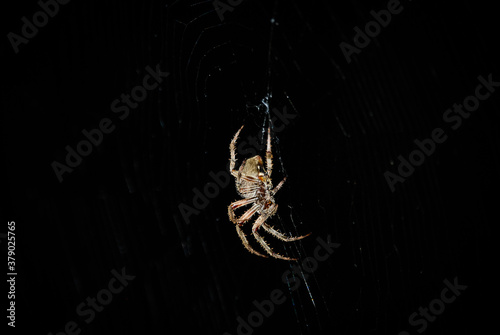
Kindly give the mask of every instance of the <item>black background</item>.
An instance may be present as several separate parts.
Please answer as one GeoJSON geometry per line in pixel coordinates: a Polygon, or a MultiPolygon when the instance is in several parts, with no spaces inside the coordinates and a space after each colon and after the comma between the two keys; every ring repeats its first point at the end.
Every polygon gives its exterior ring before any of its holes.
{"type": "MultiPolygon", "coordinates": [[[[29,18],[41,8],[34,0],[2,10],[2,131],[4,179],[1,234],[7,231],[7,221],[16,221],[17,278],[16,291],[16,334],[27,328],[39,334],[58,333],[71,319],[81,325],[81,334],[236,334],[237,316],[245,318],[255,309],[251,301],[268,299],[271,290],[282,289],[287,299],[253,334],[397,334],[404,329],[416,335],[416,328],[408,325],[408,316],[440,295],[445,278],[469,286],[427,329],[425,334],[479,334],[493,321],[495,241],[491,228],[498,220],[499,138],[497,130],[499,92],[494,93],[455,131],[441,119],[444,111],[473,93],[480,75],[500,80],[497,15],[491,3],[471,1],[440,2],[402,1],[403,10],[348,65],[338,45],[343,41],[352,44],[355,26],[362,28],[372,18],[369,11],[385,9],[387,1],[265,1],[247,0],[219,18],[211,2],[181,1],[71,1],[15,54],[6,34],[20,33],[23,15],[29,18]],[[329,259],[321,263],[305,285],[292,293],[280,279],[290,262],[253,256],[244,249],[227,215],[227,206],[237,198],[233,180],[198,214],[185,221],[177,206],[193,204],[193,187],[202,190],[211,179],[208,173],[225,171],[229,156],[228,143],[240,125],[245,124],[241,139],[262,135],[267,114],[261,103],[267,96],[271,108],[297,115],[273,138],[275,185],[286,174],[288,181],[277,196],[280,211],[269,223],[290,234],[314,233],[303,241],[289,244],[267,236],[266,240],[278,251],[302,259],[313,254],[317,236],[341,244],[329,259]],[[415,147],[412,140],[428,138],[435,127],[444,128],[449,138],[403,183],[391,192],[384,177],[385,170],[395,172],[399,154],[407,157],[415,147]],[[50,165],[54,161],[64,162],[67,144],[74,148],[83,139],[82,130],[95,128],[107,116],[117,128],[60,183],[50,165]],[[142,82],[146,66],[157,67],[171,74],[122,122],[110,109],[111,102],[142,82]],[[136,277],[89,325],[75,313],[76,306],[109,285],[112,269],[123,269],[136,277]]],[[[2,239],[2,254],[6,255],[6,239],[2,239]]],[[[1,295],[6,307],[6,289],[1,295]]]]}

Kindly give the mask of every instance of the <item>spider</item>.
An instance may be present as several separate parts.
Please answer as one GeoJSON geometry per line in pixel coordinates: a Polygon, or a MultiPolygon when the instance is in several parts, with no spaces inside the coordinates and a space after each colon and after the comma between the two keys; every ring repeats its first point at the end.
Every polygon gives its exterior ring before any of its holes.
{"type": "Polygon", "coordinates": [[[243,127],[243,125],[234,136],[230,144],[230,169],[231,173],[235,178],[236,188],[239,195],[244,199],[231,203],[228,208],[229,219],[234,223],[238,234],[243,243],[244,247],[250,252],[261,257],[268,257],[254,250],[250,245],[241,227],[253,217],[257,213],[259,216],[254,223],[252,227],[252,232],[254,237],[271,257],[291,261],[297,260],[296,259],[283,256],[273,251],[272,249],[259,234],[259,229],[261,226],[269,233],[275,237],[283,241],[288,242],[299,240],[311,234],[295,237],[289,237],[276,230],[265,222],[269,218],[274,215],[277,211],[278,206],[275,202],[274,196],[283,185],[286,179],[286,177],[274,188],[271,180],[272,166],[273,168],[272,160],[270,126],[268,129],[267,140],[266,165],[267,171],[264,167],[262,158],[258,155],[244,160],[239,169],[235,171],[236,157],[235,149],[237,139],[243,127]],[[234,210],[240,207],[253,204],[242,216],[236,217],[234,210]]]}

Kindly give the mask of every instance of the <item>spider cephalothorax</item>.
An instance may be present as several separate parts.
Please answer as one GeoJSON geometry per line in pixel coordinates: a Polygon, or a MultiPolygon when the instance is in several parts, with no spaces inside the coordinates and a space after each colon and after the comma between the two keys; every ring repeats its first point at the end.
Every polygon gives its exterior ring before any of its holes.
{"type": "Polygon", "coordinates": [[[245,248],[252,253],[263,257],[267,257],[254,250],[250,245],[244,233],[241,229],[241,226],[252,218],[256,213],[259,215],[252,227],[252,232],[255,238],[270,256],[281,259],[288,260],[296,260],[274,252],[259,234],[258,230],[261,226],[268,232],[277,238],[287,242],[299,240],[309,235],[294,237],[287,236],[276,230],[265,222],[270,217],[276,213],[278,206],[275,202],[274,196],[284,183],[286,179],[285,177],[274,189],[271,179],[272,167],[272,156],[271,147],[270,128],[268,128],[266,159],[266,168],[264,168],[264,163],[261,157],[257,155],[251,158],[244,160],[238,171],[235,170],[236,158],[235,148],[238,136],[243,127],[243,125],[235,135],[230,144],[230,166],[231,174],[236,178],[236,189],[240,196],[244,199],[231,203],[228,208],[228,214],[231,221],[235,224],[238,234],[242,241],[245,248]],[[235,215],[234,210],[242,206],[253,204],[244,214],[239,217],[235,215]]]}

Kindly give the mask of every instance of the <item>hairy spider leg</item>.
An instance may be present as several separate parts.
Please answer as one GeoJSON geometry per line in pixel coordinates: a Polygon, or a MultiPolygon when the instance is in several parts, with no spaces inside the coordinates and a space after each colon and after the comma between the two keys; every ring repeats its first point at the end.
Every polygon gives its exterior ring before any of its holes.
{"type": "Polygon", "coordinates": [[[271,247],[266,243],[262,236],[259,235],[258,230],[262,224],[264,224],[266,220],[276,212],[277,208],[277,206],[273,204],[270,209],[270,211],[266,214],[261,215],[255,222],[252,228],[252,232],[255,238],[261,245],[269,255],[275,258],[280,259],[291,261],[294,261],[298,259],[296,259],[283,256],[273,251],[271,247]]]}
{"type": "Polygon", "coordinates": [[[269,257],[254,250],[250,245],[246,237],[246,236],[238,224],[235,225],[238,234],[240,238],[242,241],[243,245],[249,252],[262,257],[267,258],[269,257]]]}
{"type": "Polygon", "coordinates": [[[284,177],[282,181],[271,191],[271,195],[273,196],[279,191],[285,182],[286,181],[286,177],[284,177]]]}
{"type": "Polygon", "coordinates": [[[253,202],[257,199],[255,198],[248,199],[244,199],[231,204],[228,208],[229,215],[231,220],[235,225],[238,235],[242,242],[244,247],[250,252],[256,255],[266,258],[268,257],[254,250],[250,245],[244,233],[240,227],[245,223],[256,213],[259,206],[255,204],[239,218],[237,218],[234,212],[234,208],[235,209],[253,202]]]}
{"type": "Polygon", "coordinates": [[[230,168],[231,174],[235,177],[237,177],[238,172],[233,168],[235,168],[236,160],[236,142],[239,135],[244,126],[242,126],[236,133],[233,138],[230,144],[230,151],[231,155],[230,162],[230,168]]]}
{"type": "MultiPolygon", "coordinates": [[[[230,219],[233,223],[237,223],[239,219],[235,216],[234,210],[240,207],[247,205],[256,201],[258,197],[254,197],[252,198],[244,199],[237,201],[233,203],[228,206],[228,214],[230,218],[230,219]]],[[[255,207],[255,205],[251,208],[255,207]]]]}
{"type": "Polygon", "coordinates": [[[287,242],[296,241],[304,238],[310,235],[312,234],[310,233],[309,233],[305,235],[294,237],[295,236],[290,237],[278,231],[271,226],[266,223],[263,223],[262,226],[265,230],[277,238],[283,241],[287,242]]]}
{"type": "Polygon", "coordinates": [[[257,212],[259,208],[259,204],[254,204],[252,207],[245,212],[238,219],[236,216],[233,209],[232,210],[231,205],[228,209],[229,215],[232,222],[241,226],[245,223],[257,212]]]}

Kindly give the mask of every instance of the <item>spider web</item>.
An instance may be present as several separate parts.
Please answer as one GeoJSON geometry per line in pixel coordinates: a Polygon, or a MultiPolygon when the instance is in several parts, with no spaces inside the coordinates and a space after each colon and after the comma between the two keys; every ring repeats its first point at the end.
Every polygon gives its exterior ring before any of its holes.
{"type": "MultiPolygon", "coordinates": [[[[497,198],[485,196],[487,190],[497,195],[499,162],[498,147],[498,90],[455,132],[448,130],[449,139],[391,193],[383,172],[396,170],[398,155],[407,156],[414,149],[413,140],[427,138],[435,127],[444,127],[443,112],[475,91],[478,75],[498,77],[500,58],[493,49],[497,36],[496,10],[465,0],[449,5],[443,2],[401,1],[405,9],[348,64],[339,48],[340,41],[353,42],[353,29],[373,19],[370,11],[386,8],[388,1],[285,1],[245,0],[219,18],[212,1],[158,0],[151,2],[71,2],[21,50],[9,66],[17,70],[6,82],[7,113],[3,127],[8,161],[7,188],[16,217],[6,217],[4,221],[15,220],[20,252],[19,306],[27,306],[19,325],[35,326],[38,332],[61,332],[71,319],[84,326],[74,308],[90,297],[102,297],[112,269],[125,269],[137,278],[81,333],[148,333],[231,334],[257,310],[254,302],[268,301],[275,290],[281,290],[286,299],[252,331],[256,334],[394,334],[411,329],[408,317],[440,296],[444,280],[456,278],[470,287],[430,325],[424,334],[480,333],[477,328],[494,319],[493,309],[481,308],[491,296],[494,263],[492,223],[498,222],[497,198]],[[287,235],[296,236],[312,232],[311,237],[287,244],[262,232],[272,249],[301,261],[314,255],[320,239],[342,244],[310,274],[302,268],[283,279],[283,274],[295,269],[296,263],[258,257],[245,251],[227,215],[227,206],[237,198],[233,180],[202,202],[199,195],[227,170],[230,139],[243,124],[237,162],[256,154],[263,155],[268,124],[273,130],[274,186],[284,177],[288,179],[276,196],[279,212],[267,222],[287,235]],[[96,129],[104,118],[113,118],[117,129],[60,184],[50,167],[53,160],[64,161],[66,144],[75,149],[84,129],[96,129]],[[136,91],[155,66],[170,73],[123,121],[109,108],[114,98],[136,91]],[[198,208],[186,218],[179,210],[179,203],[198,208]],[[278,114],[293,113],[286,126],[278,114]]],[[[30,8],[8,13],[9,29],[24,30],[20,24],[42,8],[34,2],[30,8]]],[[[243,226],[254,248],[263,251],[249,233],[250,224],[243,226]]]]}
{"type": "MultiPolygon", "coordinates": [[[[257,135],[261,150],[266,139],[268,125],[272,130],[272,147],[274,159],[273,179],[275,186],[285,176],[287,181],[276,197],[279,207],[278,213],[267,222],[286,234],[294,236],[303,235],[311,231],[315,234],[299,242],[286,243],[265,235],[266,241],[279,253],[302,260],[309,256],[317,245],[313,237],[323,233],[322,239],[335,242],[335,236],[318,227],[333,226],[335,219],[329,218],[319,196],[314,196],[314,191],[307,194],[311,207],[304,202],[304,191],[312,186],[297,181],[308,173],[321,173],[321,167],[309,166],[301,159],[290,159],[293,151],[283,139],[290,139],[289,131],[306,134],[310,131],[300,129],[296,121],[308,116],[305,107],[297,107],[294,98],[301,93],[302,85],[286,84],[286,76],[303,76],[301,66],[294,57],[295,33],[288,30],[286,25],[296,19],[303,20],[301,9],[295,5],[289,6],[275,0],[268,4],[247,2],[235,7],[234,12],[225,12],[225,21],[219,22],[211,1],[205,2],[178,1],[167,7],[166,21],[166,25],[172,33],[161,40],[176,41],[174,48],[165,41],[164,56],[180,72],[173,75],[184,79],[176,81],[177,90],[185,89],[192,93],[191,97],[178,94],[175,107],[177,121],[189,135],[199,130],[203,133],[203,145],[194,150],[206,157],[212,155],[215,145],[210,144],[214,128],[224,133],[222,148],[227,148],[230,139],[241,124],[245,125],[239,141],[243,141],[249,136],[257,135]],[[294,115],[293,119],[284,125],[278,114],[283,112],[294,115]],[[288,167],[294,164],[300,168],[289,174],[288,167]],[[311,211],[320,212],[320,216],[307,214],[311,211]],[[303,195],[293,196],[297,192],[303,195]]],[[[268,279],[275,283],[273,287],[284,290],[287,296],[286,307],[276,307],[290,312],[286,315],[274,316],[261,327],[263,332],[277,326],[272,319],[285,320],[289,328],[280,325],[280,329],[293,330],[299,334],[318,334],[330,331],[333,317],[327,302],[324,284],[319,282],[316,273],[308,274],[300,267],[300,273],[290,277],[303,283],[294,291],[288,277],[285,283],[281,282],[281,274],[299,263],[280,263],[281,272],[274,272],[268,279]]],[[[211,204],[204,214],[206,220],[200,224],[200,238],[204,240],[203,234],[208,234],[206,225],[211,225],[215,219],[218,233],[230,230],[227,238],[237,239],[227,222],[227,218],[214,209],[217,204],[211,204]]],[[[251,299],[241,299],[240,311],[230,312],[230,305],[223,308],[228,315],[222,329],[232,333],[236,325],[234,321],[237,315],[244,317],[252,311],[251,299]]],[[[291,146],[301,145],[300,154],[295,153],[296,158],[307,157],[315,146],[311,139],[303,139],[303,143],[292,143],[291,146]]],[[[186,240],[193,232],[191,227],[181,227],[185,245],[189,244],[186,240]]],[[[342,75],[336,63],[330,60],[328,65],[339,79],[342,75]]],[[[265,259],[251,260],[257,273],[265,259]]],[[[264,286],[261,291],[254,292],[256,298],[265,297],[268,292],[264,286]]],[[[202,162],[199,171],[206,171],[214,168],[202,162]]],[[[329,264],[319,264],[318,271],[328,271],[329,264]]],[[[315,97],[302,106],[313,106],[318,103],[315,97]]],[[[238,167],[242,160],[250,157],[237,153],[238,167]]],[[[327,55],[326,50],[319,44],[314,48],[327,55]]],[[[250,236],[249,240],[256,249],[260,247],[250,236]]],[[[226,300],[220,303],[229,305],[228,299],[220,298],[226,300]]],[[[303,33],[308,34],[313,33],[306,29],[303,33]]],[[[230,192],[235,192],[231,182],[230,192]]],[[[222,154],[229,155],[226,149],[222,154]]],[[[266,154],[259,150],[261,156],[266,154]]]]}
{"type": "MultiPolygon", "coordinates": [[[[419,185],[412,191],[389,195],[383,175],[398,154],[408,151],[407,144],[438,123],[435,115],[422,115],[422,102],[414,100],[416,95],[427,97],[426,106],[440,103],[433,94],[440,86],[436,80],[422,77],[421,71],[433,71],[432,66],[416,64],[425,54],[404,58],[411,65],[403,64],[397,56],[404,53],[396,42],[403,37],[394,30],[387,30],[384,36],[392,42],[382,48],[377,39],[360,56],[364,61],[346,66],[336,42],[350,39],[344,28],[366,21],[373,4],[346,3],[342,9],[321,1],[313,3],[246,1],[225,14],[222,23],[210,2],[177,1],[167,7],[159,37],[163,44],[162,57],[174,72],[170,94],[176,96],[160,104],[159,112],[163,124],[179,124],[178,130],[170,128],[191,156],[178,156],[187,160],[185,173],[175,171],[182,186],[183,200],[189,202],[192,195],[191,186],[202,187],[208,180],[208,172],[224,170],[229,153],[226,147],[240,125],[245,125],[239,141],[258,135],[260,145],[264,143],[269,123],[273,131],[274,186],[285,176],[288,180],[277,195],[278,212],[268,223],[286,234],[297,236],[312,232],[312,236],[297,242],[285,243],[266,235],[266,240],[276,251],[301,260],[311,256],[317,244],[316,237],[343,245],[311,275],[301,270],[293,278],[304,283],[295,291],[290,281],[281,282],[281,275],[296,263],[274,263],[247,254],[229,224],[225,210],[236,197],[233,183],[189,224],[177,223],[186,257],[197,257],[200,244],[209,264],[192,272],[212,280],[201,291],[211,299],[201,299],[194,310],[201,315],[198,321],[215,333],[235,333],[238,315],[244,319],[255,309],[251,301],[267,299],[271,290],[277,288],[285,290],[288,298],[255,332],[268,333],[272,330],[298,334],[365,333],[389,333],[405,329],[408,316],[419,302],[419,293],[405,294],[421,282],[420,276],[426,275],[427,284],[441,282],[445,274],[457,273],[457,261],[452,255],[459,247],[448,238],[450,224],[446,218],[437,170],[438,162],[430,160],[412,182],[419,185]],[[278,132],[275,109],[282,112],[285,108],[297,116],[278,132]],[[446,255],[447,262],[440,261],[437,255],[446,255]]],[[[416,4],[405,29],[426,12],[416,4]]],[[[237,153],[238,164],[250,154],[237,153]]],[[[249,236],[253,246],[258,249],[258,244],[249,236]]],[[[425,38],[433,38],[430,29],[425,38]]]]}

